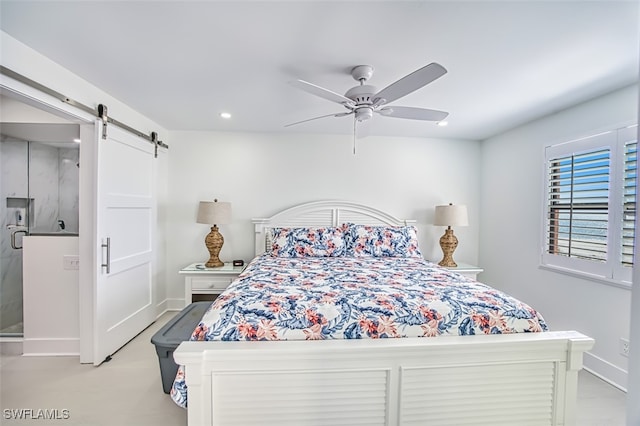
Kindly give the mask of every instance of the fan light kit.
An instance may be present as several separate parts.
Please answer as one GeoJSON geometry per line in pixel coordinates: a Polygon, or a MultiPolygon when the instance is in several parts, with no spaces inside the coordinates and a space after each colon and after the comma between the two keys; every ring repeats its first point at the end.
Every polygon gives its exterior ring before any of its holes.
{"type": "Polygon", "coordinates": [[[366,83],[373,75],[373,67],[369,65],[359,65],[351,69],[351,76],[361,84],[350,89],[343,95],[302,80],[296,80],[289,82],[293,86],[319,97],[343,105],[347,111],[320,116],[286,125],[287,127],[326,117],[342,117],[354,114],[354,124],[367,121],[371,119],[375,113],[389,117],[428,121],[441,122],[448,116],[448,112],[422,108],[398,106],[386,106],[390,103],[436,80],[447,72],[444,67],[436,63],[431,63],[398,80],[380,91],[375,87],[366,83]]]}

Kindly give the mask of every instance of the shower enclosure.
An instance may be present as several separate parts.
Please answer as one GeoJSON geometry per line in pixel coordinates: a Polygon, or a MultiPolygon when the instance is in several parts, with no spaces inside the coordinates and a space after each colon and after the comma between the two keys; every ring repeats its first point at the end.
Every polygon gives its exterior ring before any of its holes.
{"type": "Polygon", "coordinates": [[[55,236],[78,233],[79,157],[78,145],[71,143],[44,143],[5,139],[0,142],[0,217],[1,221],[0,264],[0,336],[20,336],[23,331],[22,266],[22,239],[25,235],[44,234],[55,236]]]}

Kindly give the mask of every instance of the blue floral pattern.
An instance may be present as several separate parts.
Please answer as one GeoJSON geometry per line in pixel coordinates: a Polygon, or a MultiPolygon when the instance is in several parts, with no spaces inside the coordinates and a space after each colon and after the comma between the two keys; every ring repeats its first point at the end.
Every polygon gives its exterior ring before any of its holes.
{"type": "Polygon", "coordinates": [[[344,256],[346,249],[346,241],[344,237],[346,226],[340,227],[298,228],[273,228],[272,231],[271,255],[278,257],[327,257],[344,256]]]}
{"type": "Polygon", "coordinates": [[[346,233],[347,243],[347,256],[363,257],[367,256],[382,257],[422,257],[421,253],[418,246],[417,231],[416,227],[412,226],[395,227],[359,225],[350,224],[346,233]]]}
{"type": "MultiPolygon", "coordinates": [[[[547,326],[542,316],[529,306],[502,292],[464,276],[416,257],[318,257],[290,258],[276,257],[266,254],[255,258],[241,275],[213,303],[191,336],[193,341],[210,340],[232,341],[305,340],[378,338],[425,337],[547,331],[547,326]]],[[[187,403],[187,391],[181,366],[171,391],[171,396],[176,403],[184,407],[187,403]]]]}

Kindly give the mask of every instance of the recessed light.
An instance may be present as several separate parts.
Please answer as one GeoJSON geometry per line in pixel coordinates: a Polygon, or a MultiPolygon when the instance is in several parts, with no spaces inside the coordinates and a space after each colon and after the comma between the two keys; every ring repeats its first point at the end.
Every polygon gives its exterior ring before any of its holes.
{"type": "Polygon", "coordinates": [[[225,119],[229,119],[231,118],[231,114],[227,112],[222,112],[218,115],[222,118],[225,119]]]}
{"type": "Polygon", "coordinates": [[[81,139],[79,138],[75,138],[74,137],[73,142],[78,143],[82,142],[81,141],[81,139]]]}
{"type": "Polygon", "coordinates": [[[441,121],[437,122],[437,125],[443,127],[447,126],[448,124],[448,122],[446,121],[441,121]]]}

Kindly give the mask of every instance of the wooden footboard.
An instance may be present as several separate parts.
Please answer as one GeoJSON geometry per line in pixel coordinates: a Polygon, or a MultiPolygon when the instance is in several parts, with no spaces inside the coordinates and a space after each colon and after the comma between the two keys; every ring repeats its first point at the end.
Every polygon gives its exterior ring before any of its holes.
{"type": "Polygon", "coordinates": [[[460,336],[370,340],[249,342],[183,342],[174,353],[175,362],[186,366],[186,383],[188,387],[188,424],[192,426],[261,425],[295,426],[378,425],[574,425],[577,379],[584,352],[593,346],[594,340],[576,332],[544,332],[506,335],[460,336]]]}

